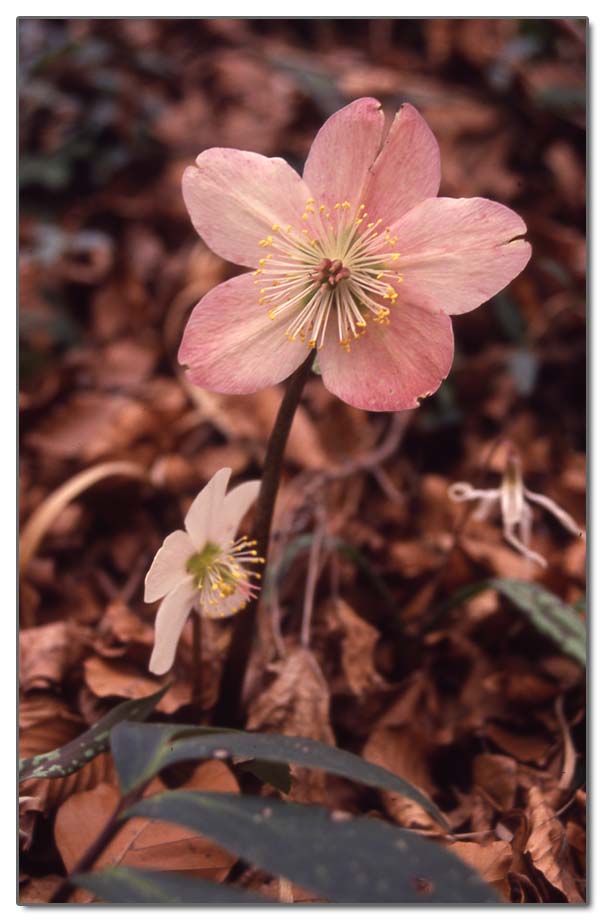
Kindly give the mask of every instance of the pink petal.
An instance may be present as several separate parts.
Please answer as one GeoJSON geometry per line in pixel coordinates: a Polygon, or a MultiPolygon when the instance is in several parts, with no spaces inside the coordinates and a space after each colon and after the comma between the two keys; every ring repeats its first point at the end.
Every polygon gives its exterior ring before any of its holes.
{"type": "Polygon", "coordinates": [[[149,666],[150,671],[156,674],[163,674],[170,669],[174,661],[177,645],[186,620],[197,596],[191,577],[190,576],[165,597],[157,612],[155,626],[155,640],[149,666]]]}
{"type": "Polygon", "coordinates": [[[453,357],[453,338],[450,318],[443,314],[431,313],[413,305],[397,301],[391,308],[390,325],[383,325],[370,321],[366,333],[352,343],[349,353],[339,344],[334,322],[328,333],[324,349],[319,352],[319,363],[326,388],[345,402],[358,408],[375,411],[392,411],[416,407],[419,399],[435,392],[449,372],[453,357]]]}
{"type": "Polygon", "coordinates": [[[228,483],[232,472],[230,468],[222,468],[216,472],[208,483],[197,496],[190,507],[185,518],[185,527],[197,551],[201,550],[208,541],[212,527],[221,520],[223,504],[228,483]]]}
{"type": "Polygon", "coordinates": [[[428,310],[459,314],[474,309],[497,293],[521,272],[530,258],[532,247],[525,241],[512,239],[526,233],[526,226],[520,216],[506,206],[481,198],[462,199],[439,198],[424,200],[392,227],[401,256],[398,264],[404,277],[400,288],[405,298],[428,310]]]}
{"type": "Polygon", "coordinates": [[[198,155],[195,167],[188,167],[184,172],[182,184],[184,199],[195,229],[214,252],[228,261],[254,268],[265,253],[258,243],[270,234],[273,226],[299,223],[310,193],[300,176],[281,158],[268,158],[256,153],[222,148],[212,148],[198,155]]]}
{"type": "Polygon", "coordinates": [[[178,530],[167,536],[154,558],[145,579],[144,601],[148,603],[153,602],[164,596],[177,586],[183,579],[186,574],[186,563],[196,550],[188,534],[182,530],[178,530]]]}
{"type": "Polygon", "coordinates": [[[384,127],[384,116],[379,102],[371,98],[362,98],[337,111],[325,123],[319,131],[311,147],[304,169],[303,178],[316,200],[317,204],[333,205],[338,202],[349,200],[353,206],[358,203],[368,177],[368,172],[376,157],[381,145],[384,127]]]}
{"type": "Polygon", "coordinates": [[[278,383],[288,377],[306,358],[309,349],[302,343],[289,341],[284,334],[292,316],[288,314],[270,321],[266,308],[258,304],[258,289],[253,283],[253,274],[247,273],[215,287],[194,308],[185,330],[178,356],[179,363],[189,366],[188,376],[195,385],[220,393],[249,394],[278,383]]]}
{"type": "Polygon", "coordinates": [[[391,225],[417,204],[427,198],[437,196],[440,182],[440,156],[437,140],[426,122],[412,105],[405,104],[398,110],[383,147],[373,165],[364,196],[365,207],[374,222],[381,217],[385,225],[391,225]]]}
{"type": "Polygon", "coordinates": [[[260,487],[260,480],[244,482],[228,493],[221,508],[220,515],[210,528],[208,534],[209,540],[222,547],[232,540],[238,528],[241,521],[258,495],[260,487]]]}

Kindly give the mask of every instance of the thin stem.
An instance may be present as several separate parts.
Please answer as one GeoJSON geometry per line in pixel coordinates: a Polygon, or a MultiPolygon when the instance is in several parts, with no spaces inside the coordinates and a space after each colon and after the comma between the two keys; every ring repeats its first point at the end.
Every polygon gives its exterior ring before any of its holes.
{"type": "Polygon", "coordinates": [[[192,673],[191,677],[192,687],[192,707],[194,714],[194,720],[197,724],[202,722],[203,707],[202,706],[203,694],[202,671],[202,623],[200,615],[194,611],[191,613],[193,633],[192,640],[193,647],[192,652],[192,673]]]}
{"type": "MultiPolygon", "coordinates": [[[[262,558],[267,558],[273,513],[281,474],[285,448],[295,414],[306,382],[311,370],[315,355],[313,350],[307,359],[287,381],[285,392],[268,444],[252,533],[257,541],[258,554],[262,558]]],[[[251,601],[246,611],[236,621],[222,677],[219,697],[214,716],[215,725],[236,727],[243,724],[242,691],[245,674],[256,632],[258,616],[258,599],[251,601]]]]}
{"type": "Polygon", "coordinates": [[[137,802],[147,783],[123,796],[118,803],[98,837],[94,840],[78,861],[68,876],[58,887],[50,899],[50,903],[65,903],[76,886],[73,882],[73,876],[88,871],[94,864],[126,821],[121,815],[128,807],[137,802]]]}

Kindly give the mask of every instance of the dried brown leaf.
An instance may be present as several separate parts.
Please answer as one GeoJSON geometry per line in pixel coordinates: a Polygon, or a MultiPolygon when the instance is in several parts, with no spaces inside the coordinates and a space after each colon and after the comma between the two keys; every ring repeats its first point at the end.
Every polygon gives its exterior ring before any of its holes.
{"type": "Polygon", "coordinates": [[[90,646],[92,636],[89,630],[80,625],[63,621],[59,621],[42,626],[21,630],[19,637],[19,676],[20,686],[23,691],[59,686],[65,677],[75,665],[80,663],[85,649],[90,646]]]}
{"type": "Polygon", "coordinates": [[[535,867],[544,874],[549,883],[561,892],[570,903],[580,903],[584,900],[578,888],[574,870],[570,858],[570,850],[564,827],[541,789],[535,786],[529,789],[527,797],[528,801],[530,832],[526,845],[526,851],[530,856],[535,867]]]}
{"type": "MultiPolygon", "coordinates": [[[[208,840],[173,824],[141,818],[130,819],[120,830],[94,864],[95,869],[118,866],[123,863],[131,867],[156,868],[166,870],[194,872],[198,876],[218,881],[224,880],[234,860],[228,853],[208,840]]],[[[83,853],[98,835],[119,801],[118,788],[104,782],[92,790],[72,795],[57,811],[54,828],[56,844],[69,874],[83,853]]],[[[199,765],[183,789],[192,790],[208,790],[237,793],[239,789],[232,774],[223,763],[211,761],[199,765]]],[[[167,790],[157,778],[147,790],[149,795],[167,790]]]]}
{"type": "MultiPolygon", "coordinates": [[[[289,655],[287,659],[272,667],[278,677],[250,706],[247,730],[279,732],[288,735],[304,736],[334,745],[335,740],[330,721],[330,691],[317,661],[311,652],[302,648],[289,655]]],[[[297,767],[293,767],[294,782],[291,795],[294,799],[320,803],[325,794],[324,773],[297,767]]]]}
{"type": "Polygon", "coordinates": [[[341,598],[327,601],[324,611],[324,617],[328,620],[328,627],[342,636],[341,652],[341,664],[345,679],[351,692],[356,696],[363,697],[373,690],[385,687],[385,682],[377,672],[374,663],[375,650],[380,634],[376,628],[363,619],[341,598]]]}
{"type": "Polygon", "coordinates": [[[475,869],[484,880],[496,888],[504,900],[510,900],[510,888],[507,877],[511,867],[513,854],[511,845],[507,842],[495,841],[485,845],[473,842],[457,842],[447,845],[448,850],[455,854],[458,858],[475,869]]]}

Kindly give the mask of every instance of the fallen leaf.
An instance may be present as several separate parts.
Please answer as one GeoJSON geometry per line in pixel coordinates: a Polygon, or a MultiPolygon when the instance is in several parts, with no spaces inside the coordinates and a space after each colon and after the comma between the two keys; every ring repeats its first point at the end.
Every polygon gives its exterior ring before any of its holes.
{"type": "Polygon", "coordinates": [[[47,904],[62,881],[59,875],[53,874],[42,877],[36,877],[28,878],[26,882],[22,883],[19,889],[19,904],[47,904]]]}
{"type": "Polygon", "coordinates": [[[497,805],[501,811],[510,810],[514,804],[518,781],[517,776],[517,764],[515,760],[507,756],[487,753],[481,753],[473,759],[473,782],[484,790],[497,805]]]}
{"type": "Polygon", "coordinates": [[[91,642],[91,632],[80,625],[59,621],[42,626],[21,630],[19,637],[19,681],[23,691],[59,686],[69,671],[81,661],[84,650],[91,642]]]}
{"type": "Polygon", "coordinates": [[[530,788],[527,794],[530,831],[526,846],[526,850],[536,868],[543,873],[549,883],[561,892],[570,903],[583,903],[584,900],[578,889],[573,867],[571,863],[569,846],[563,825],[546,799],[543,791],[535,786],[530,788]]]}
{"type": "Polygon", "coordinates": [[[513,853],[511,845],[506,842],[496,841],[485,845],[473,842],[457,842],[447,845],[447,849],[467,864],[474,868],[487,883],[493,885],[498,891],[504,900],[510,900],[510,887],[507,876],[511,868],[513,853]]]}
{"type": "MultiPolygon", "coordinates": [[[[224,881],[235,859],[225,851],[208,840],[173,824],[141,818],[133,818],[122,827],[94,864],[95,869],[122,865],[167,870],[193,872],[198,876],[217,881],[224,881]]],[[[68,873],[73,869],[84,852],[96,838],[119,802],[119,792],[115,786],[103,783],[92,790],[72,795],[57,811],[54,829],[56,843],[68,873]]],[[[239,788],[229,769],[222,762],[211,761],[200,764],[182,789],[193,790],[207,790],[238,793],[239,788]]],[[[147,795],[160,793],[167,790],[158,778],[147,789],[147,795]]]]}
{"type": "Polygon", "coordinates": [[[141,403],[126,396],[114,394],[102,394],[91,391],[76,393],[70,400],[50,412],[40,426],[27,437],[28,444],[39,451],[52,457],[65,458],[75,458],[88,463],[128,447],[144,435],[154,430],[155,424],[151,411],[141,403]]]}
{"type": "MultiPolygon", "coordinates": [[[[84,676],[87,686],[99,697],[123,697],[128,699],[144,697],[158,691],[165,683],[165,677],[162,681],[151,677],[126,660],[107,659],[94,655],[87,658],[84,663],[84,676]]],[[[168,690],[164,698],[157,706],[157,711],[170,714],[190,701],[191,692],[186,683],[176,682],[168,690]]]]}
{"type": "Polygon", "coordinates": [[[380,633],[376,628],[363,619],[341,598],[327,601],[324,610],[324,616],[327,620],[329,628],[341,635],[341,664],[347,684],[354,695],[362,698],[371,691],[385,686],[385,682],[377,672],[374,665],[374,653],[380,633]]]}
{"type": "MultiPolygon", "coordinates": [[[[330,721],[330,696],[329,689],[317,661],[311,652],[301,648],[290,654],[287,659],[271,667],[277,674],[277,678],[250,706],[247,729],[263,732],[272,731],[290,735],[304,736],[324,742],[330,745],[336,745],[330,721]]],[[[293,799],[308,802],[321,802],[325,792],[325,773],[295,766],[292,770],[293,784],[290,795],[293,799]]]]}

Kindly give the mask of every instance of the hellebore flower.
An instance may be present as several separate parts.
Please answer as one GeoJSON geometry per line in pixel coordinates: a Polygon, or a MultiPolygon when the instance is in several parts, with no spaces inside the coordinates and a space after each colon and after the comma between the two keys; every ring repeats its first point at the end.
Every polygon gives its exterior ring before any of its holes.
{"type": "Polygon", "coordinates": [[[363,409],[387,412],[417,406],[419,398],[434,393],[449,372],[454,352],[450,316],[474,309],[501,290],[524,268],[531,254],[530,244],[518,238],[527,231],[523,220],[510,208],[482,198],[436,198],[440,181],[440,158],[437,140],[414,106],[402,105],[384,139],[384,114],[377,99],[361,98],[335,113],[321,128],[310,149],[302,178],[282,159],[239,150],[215,148],[204,151],[183,175],[183,196],[195,228],[213,251],[226,260],[255,269],[215,287],[193,308],[178,355],[194,385],[223,393],[248,394],[286,379],[305,359],[309,348],[316,348],[325,387],[347,403],[363,409]]]}
{"type": "Polygon", "coordinates": [[[577,537],[582,537],[582,532],[571,516],[548,497],[528,490],[523,483],[520,459],[516,451],[512,449],[509,454],[499,489],[480,490],[465,482],[453,483],[448,490],[449,498],[455,502],[481,500],[472,517],[480,521],[485,520],[499,502],[502,517],[504,537],[521,555],[545,568],[549,565],[542,556],[529,548],[533,516],[529,502],[539,505],[549,511],[566,529],[577,537]]]}
{"type": "Polygon", "coordinates": [[[178,641],[188,615],[192,608],[201,616],[219,618],[237,613],[258,593],[258,573],[249,566],[265,562],[255,551],[256,541],[244,537],[234,540],[239,523],[257,497],[261,481],[247,481],[225,494],[231,471],[228,467],[218,470],[194,500],[185,518],[185,531],[179,530],[169,534],[156,554],[145,579],[145,603],[163,599],[156,616],[154,644],[149,669],[156,674],[164,674],[173,664],[178,641]]]}

